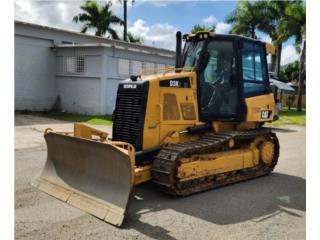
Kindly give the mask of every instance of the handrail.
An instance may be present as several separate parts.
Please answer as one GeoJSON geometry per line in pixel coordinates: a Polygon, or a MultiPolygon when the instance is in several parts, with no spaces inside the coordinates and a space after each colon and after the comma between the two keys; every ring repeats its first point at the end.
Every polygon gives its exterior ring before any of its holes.
{"type": "Polygon", "coordinates": [[[162,73],[164,75],[168,73],[174,72],[172,73],[179,72],[191,72],[195,70],[194,67],[186,67],[178,68],[172,67],[168,67],[166,68],[162,68],[146,69],[142,70],[141,74],[142,76],[145,75],[157,74],[162,73]]]}

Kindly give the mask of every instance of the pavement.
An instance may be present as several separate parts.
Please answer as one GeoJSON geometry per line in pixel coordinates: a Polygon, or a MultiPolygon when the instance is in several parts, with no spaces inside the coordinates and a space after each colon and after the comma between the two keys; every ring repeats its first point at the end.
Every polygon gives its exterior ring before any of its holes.
{"type": "MultiPolygon", "coordinates": [[[[127,213],[123,226],[119,228],[113,226],[62,202],[32,187],[30,183],[40,172],[45,163],[46,155],[46,148],[43,136],[44,130],[49,127],[57,131],[72,131],[72,123],[45,118],[37,116],[19,114],[15,116],[15,239],[44,239],[170,239],[267,239],[305,239],[306,227],[306,128],[294,125],[286,125],[274,130],[279,137],[281,149],[279,161],[273,174],[267,176],[194,195],[184,198],[176,198],[165,195],[158,190],[150,183],[143,184],[137,187],[134,197],[129,204],[127,213]]],[[[95,126],[110,133],[111,126],[95,126]]]]}

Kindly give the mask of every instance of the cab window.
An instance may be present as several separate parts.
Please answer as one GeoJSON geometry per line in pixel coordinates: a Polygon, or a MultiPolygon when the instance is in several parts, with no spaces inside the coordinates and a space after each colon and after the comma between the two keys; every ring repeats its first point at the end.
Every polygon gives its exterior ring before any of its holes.
{"type": "Polygon", "coordinates": [[[244,87],[244,91],[245,95],[258,95],[265,91],[267,86],[267,73],[263,46],[258,44],[250,43],[245,42],[242,51],[242,68],[244,87]]]}
{"type": "Polygon", "coordinates": [[[202,57],[205,59],[203,65],[198,73],[199,83],[199,87],[201,91],[200,109],[202,116],[232,116],[236,114],[237,108],[237,98],[238,100],[237,90],[236,75],[235,60],[233,42],[226,40],[211,40],[208,44],[202,57]]]}

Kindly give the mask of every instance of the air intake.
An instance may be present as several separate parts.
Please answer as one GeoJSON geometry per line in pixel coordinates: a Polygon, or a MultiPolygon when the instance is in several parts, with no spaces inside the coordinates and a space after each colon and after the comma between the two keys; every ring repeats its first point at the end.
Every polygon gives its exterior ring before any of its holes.
{"type": "Polygon", "coordinates": [[[121,141],[133,144],[137,151],[142,150],[143,144],[143,133],[148,91],[149,85],[149,81],[138,81],[134,82],[129,80],[125,80],[120,83],[118,89],[116,104],[114,115],[113,130],[113,141],[121,141]]]}

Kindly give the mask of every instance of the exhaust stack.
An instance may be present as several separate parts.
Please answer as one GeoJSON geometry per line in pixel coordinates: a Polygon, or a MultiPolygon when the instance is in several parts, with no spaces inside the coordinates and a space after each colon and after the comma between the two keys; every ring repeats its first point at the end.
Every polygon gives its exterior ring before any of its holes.
{"type": "Polygon", "coordinates": [[[176,34],[176,55],[175,64],[175,68],[181,68],[182,66],[182,49],[181,51],[182,45],[182,35],[180,31],[179,30],[176,34]]]}

